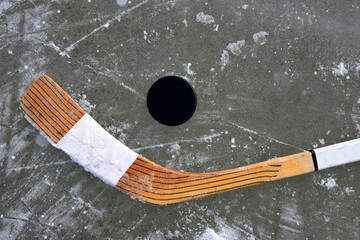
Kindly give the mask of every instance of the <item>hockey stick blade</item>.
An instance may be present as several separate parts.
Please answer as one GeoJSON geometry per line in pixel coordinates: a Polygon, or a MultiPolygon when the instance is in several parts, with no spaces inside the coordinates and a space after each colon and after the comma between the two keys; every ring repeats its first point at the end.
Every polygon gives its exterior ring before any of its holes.
{"type": "Polygon", "coordinates": [[[81,165],[87,170],[107,183],[137,198],[150,203],[162,205],[172,204],[204,197],[215,194],[229,191],[307,173],[360,160],[360,139],[353,140],[321,148],[274,159],[234,169],[204,173],[194,173],[178,171],[161,166],[137,154],[112,136],[105,130],[88,114],[58,85],[49,77],[44,75],[39,77],[24,94],[20,101],[20,106],[29,122],[45,136],[53,146],[66,152],[73,160],[81,165]]]}

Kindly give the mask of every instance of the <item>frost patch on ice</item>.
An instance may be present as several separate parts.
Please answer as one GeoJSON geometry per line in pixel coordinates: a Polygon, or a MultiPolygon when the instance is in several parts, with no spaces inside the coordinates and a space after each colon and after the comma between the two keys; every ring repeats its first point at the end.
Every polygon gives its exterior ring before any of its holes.
{"type": "Polygon", "coordinates": [[[53,41],[48,41],[50,42],[44,42],[43,45],[49,47],[53,49],[57,52],[59,53],[59,55],[68,57],[69,59],[70,57],[66,51],[61,51],[60,47],[59,47],[56,45],[55,44],[53,41]]]}
{"type": "Polygon", "coordinates": [[[106,131],[107,131],[113,135],[119,140],[122,141],[126,140],[128,136],[125,132],[125,130],[129,129],[131,126],[131,124],[127,123],[121,123],[121,125],[122,126],[118,127],[111,125],[112,126],[105,127],[106,131]]]}
{"type": "Polygon", "coordinates": [[[129,9],[125,11],[124,11],[115,17],[111,19],[104,24],[97,28],[96,28],[92,31],[73,43],[62,52],[61,51],[61,56],[62,54],[68,56],[68,53],[74,50],[75,48],[78,44],[97,32],[104,29],[104,28],[108,28],[110,25],[111,24],[116,21],[120,21],[120,19],[121,17],[130,13],[134,10],[138,8],[144,4],[148,2],[148,0],[145,0],[137,4],[129,9]]]}
{"type": "Polygon", "coordinates": [[[358,64],[355,66],[355,72],[357,76],[358,76],[360,69],[360,63],[356,63],[358,64]]]}
{"type": "Polygon", "coordinates": [[[93,105],[91,104],[90,103],[86,98],[88,97],[84,94],[83,94],[81,99],[79,100],[79,104],[86,112],[90,113],[96,106],[94,103],[93,105]]]}
{"type": "MultiPolygon", "coordinates": [[[[70,189],[70,194],[73,201],[72,201],[75,206],[72,208],[74,209],[78,207],[79,206],[81,206],[81,208],[86,207],[90,210],[91,214],[96,214],[94,215],[102,216],[103,214],[101,210],[99,210],[90,203],[86,201],[82,198],[77,195],[80,195],[75,193],[79,191],[80,191],[81,187],[82,186],[77,185],[70,189]],[[75,190],[76,192],[74,192],[75,190]],[[78,188],[80,189],[77,189],[78,188]]],[[[85,210],[81,212],[84,214],[86,214],[89,213],[85,210]]]]}
{"type": "Polygon", "coordinates": [[[171,144],[170,148],[172,152],[178,152],[181,148],[179,144],[177,143],[176,143],[172,145],[171,144]]]}
{"type": "Polygon", "coordinates": [[[326,187],[328,190],[337,186],[336,179],[335,179],[332,177],[327,177],[329,178],[323,179],[322,180],[321,179],[320,184],[322,187],[326,187]]]}
{"type": "Polygon", "coordinates": [[[247,4],[243,5],[242,4],[242,8],[246,10],[247,9],[249,5],[245,5],[247,4]]]}
{"type": "MultiPolygon", "coordinates": [[[[331,75],[337,77],[344,77],[348,80],[351,79],[351,74],[355,74],[355,77],[359,77],[360,67],[360,63],[346,62],[334,62],[329,66],[327,66],[319,62],[317,63],[318,67],[318,72],[317,70],[318,75],[328,76],[331,75]]],[[[323,81],[326,82],[325,78],[323,81]]]]}
{"type": "Polygon", "coordinates": [[[229,62],[230,58],[229,60],[229,52],[226,50],[224,50],[221,56],[221,71],[223,71],[229,62]]]}
{"type": "Polygon", "coordinates": [[[0,4],[0,13],[3,14],[1,13],[9,9],[13,4],[11,2],[7,1],[1,1],[0,4]]]}
{"type": "Polygon", "coordinates": [[[116,2],[118,6],[122,7],[126,5],[128,1],[126,0],[117,0],[116,2]]]}
{"type": "Polygon", "coordinates": [[[359,110],[354,107],[353,112],[354,110],[354,112],[350,114],[351,118],[353,121],[356,127],[356,130],[358,130],[358,132],[357,136],[360,137],[360,110],[359,110]]]}
{"type": "Polygon", "coordinates": [[[183,143],[202,142],[212,142],[214,137],[215,139],[223,134],[223,132],[220,133],[215,133],[210,135],[206,135],[202,137],[191,139],[185,139],[174,142],[163,143],[152,145],[144,146],[140,148],[135,148],[131,150],[135,151],[138,151],[148,149],[160,148],[171,145],[176,144],[183,143]]]}
{"type": "Polygon", "coordinates": [[[36,138],[36,144],[42,147],[47,147],[45,146],[49,145],[49,140],[48,142],[47,138],[45,138],[42,134],[38,134],[36,138]]]}
{"type": "Polygon", "coordinates": [[[266,43],[266,36],[270,34],[266,33],[268,32],[263,31],[253,34],[253,38],[254,42],[260,45],[262,45],[266,43]]]}
{"type": "Polygon", "coordinates": [[[186,74],[193,75],[195,74],[194,71],[193,72],[190,68],[192,64],[190,63],[186,63],[188,64],[183,64],[184,70],[188,73],[186,74]]]}
{"type": "Polygon", "coordinates": [[[231,138],[231,148],[236,148],[235,141],[236,143],[236,139],[235,138],[231,138]]]}
{"type": "MultiPolygon", "coordinates": [[[[354,105],[353,110],[352,108],[352,113],[350,115],[358,133],[357,136],[360,137],[360,106],[358,105],[354,105]]],[[[357,104],[360,104],[360,97],[357,101],[357,104]]]]}
{"type": "Polygon", "coordinates": [[[340,62],[338,66],[334,68],[332,68],[332,71],[333,75],[338,76],[343,76],[347,74],[348,74],[348,70],[345,66],[344,62],[340,62]]]}
{"type": "Polygon", "coordinates": [[[196,16],[196,21],[202,23],[206,24],[210,24],[215,22],[214,18],[210,15],[203,14],[205,13],[203,12],[199,12],[196,16]]]}
{"type": "Polygon", "coordinates": [[[350,195],[351,194],[355,192],[353,188],[351,187],[345,187],[345,192],[350,195]]]}
{"type": "Polygon", "coordinates": [[[169,229],[168,232],[169,233],[165,236],[170,239],[176,238],[177,239],[181,239],[181,232],[177,230],[176,230],[173,232],[172,233],[169,229]]]}
{"type": "Polygon", "coordinates": [[[346,194],[350,195],[351,194],[355,192],[352,187],[346,187],[345,190],[346,194]]]}
{"type": "Polygon", "coordinates": [[[224,220],[216,217],[215,221],[217,225],[215,231],[213,228],[207,227],[204,233],[203,233],[199,236],[195,237],[196,240],[210,240],[208,239],[217,240],[228,240],[245,239],[254,240],[256,239],[254,235],[253,234],[253,228],[249,226],[246,224],[243,225],[243,228],[228,223],[224,220]]]}
{"type": "Polygon", "coordinates": [[[279,225],[283,232],[289,232],[298,234],[301,233],[299,226],[303,225],[303,221],[302,216],[298,211],[298,205],[294,202],[290,202],[284,203],[284,207],[283,205],[282,207],[280,215],[281,221],[280,225],[279,225]]]}
{"type": "Polygon", "coordinates": [[[242,40],[238,41],[234,43],[229,43],[227,47],[228,50],[232,53],[237,56],[239,56],[242,52],[241,47],[242,49],[245,45],[245,40],[242,40]]]}
{"type": "Polygon", "coordinates": [[[199,240],[214,239],[218,240],[219,239],[226,239],[224,238],[218,234],[212,229],[211,228],[207,228],[203,235],[196,239],[199,240]]]}
{"type": "Polygon", "coordinates": [[[181,148],[179,144],[177,143],[172,144],[174,145],[170,145],[169,150],[169,151],[172,155],[171,156],[173,159],[180,154],[180,150],[181,148]]]}

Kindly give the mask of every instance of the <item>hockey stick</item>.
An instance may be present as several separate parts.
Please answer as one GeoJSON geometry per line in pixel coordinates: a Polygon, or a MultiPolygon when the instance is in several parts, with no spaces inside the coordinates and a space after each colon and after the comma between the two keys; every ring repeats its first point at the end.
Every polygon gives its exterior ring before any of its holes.
{"type": "Polygon", "coordinates": [[[85,169],[109,184],[137,198],[150,203],[163,205],[177,203],[254,185],[307,173],[360,160],[360,139],[353,140],[317,149],[266,161],[234,169],[204,173],[192,173],[178,171],[163,167],[135,153],[113,137],[92,118],[60,87],[49,76],[40,76],[21,97],[20,106],[29,122],[37,128],[55,147],[64,151],[76,162],[82,165],[85,169]]]}

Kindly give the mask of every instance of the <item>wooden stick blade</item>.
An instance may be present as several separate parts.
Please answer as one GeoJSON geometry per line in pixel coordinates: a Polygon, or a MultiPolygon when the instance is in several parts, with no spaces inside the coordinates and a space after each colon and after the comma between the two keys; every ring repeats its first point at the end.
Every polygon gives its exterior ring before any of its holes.
{"type": "Polygon", "coordinates": [[[137,198],[150,203],[162,205],[171,204],[187,201],[254,185],[307,173],[338,165],[360,160],[360,139],[354,140],[315,150],[305,152],[233,169],[206,173],[197,173],[183,172],[163,167],[141,156],[134,152],[112,136],[104,129],[89,115],[58,85],[49,76],[40,76],[21,97],[20,106],[30,123],[40,130],[54,146],[66,152],[73,160],[81,165],[87,170],[107,183],[137,198]]]}
{"type": "Polygon", "coordinates": [[[38,78],[22,96],[20,102],[20,107],[31,124],[37,128],[43,134],[53,143],[57,144],[73,126],[84,116],[85,112],[67,93],[48,76],[43,75],[38,78]]]}

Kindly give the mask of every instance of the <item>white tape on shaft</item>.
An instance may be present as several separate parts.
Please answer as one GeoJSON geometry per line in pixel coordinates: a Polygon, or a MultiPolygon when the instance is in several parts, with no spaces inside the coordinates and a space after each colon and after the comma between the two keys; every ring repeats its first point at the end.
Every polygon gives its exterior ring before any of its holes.
{"type": "Polygon", "coordinates": [[[319,170],[336,166],[348,163],[355,162],[360,160],[360,139],[353,140],[320,148],[314,150],[316,155],[319,170]]]}
{"type": "Polygon", "coordinates": [[[104,129],[89,115],[85,114],[55,146],[57,148],[62,150],[68,154],[74,161],[83,166],[86,170],[90,172],[112,186],[116,186],[117,182],[137,158],[138,154],[131,150],[112,136],[104,129]]]}

